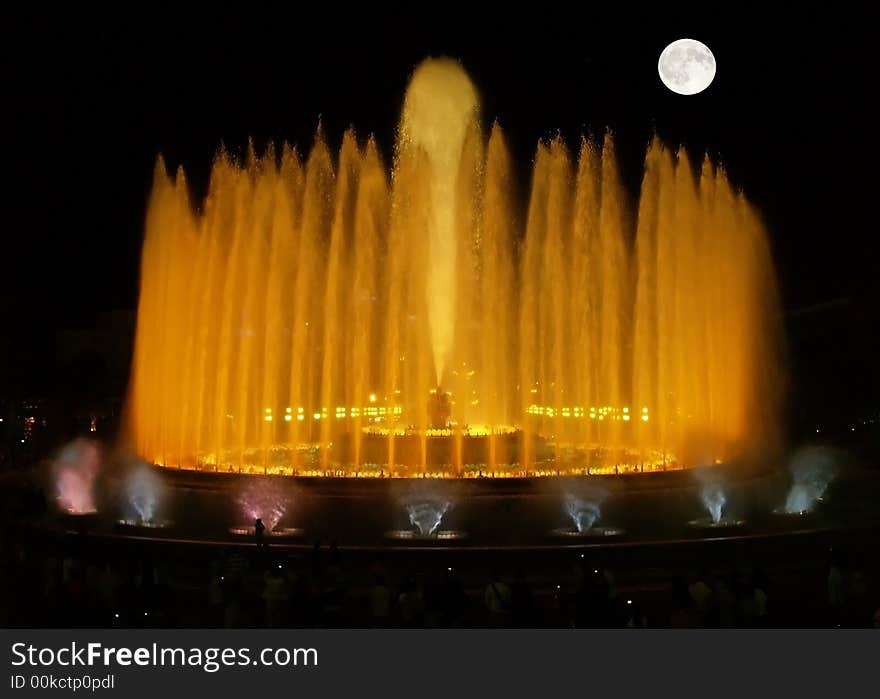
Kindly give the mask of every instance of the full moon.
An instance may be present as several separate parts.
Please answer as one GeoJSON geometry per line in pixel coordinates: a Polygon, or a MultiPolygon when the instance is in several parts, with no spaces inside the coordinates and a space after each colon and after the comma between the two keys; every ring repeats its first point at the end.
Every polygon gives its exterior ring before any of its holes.
{"type": "Polygon", "coordinates": [[[697,40],[689,39],[680,39],[669,44],[661,53],[658,63],[658,70],[661,80],[669,89],[678,94],[687,95],[692,95],[703,91],[711,84],[716,72],[716,64],[714,56],[707,46],[697,40]]]}

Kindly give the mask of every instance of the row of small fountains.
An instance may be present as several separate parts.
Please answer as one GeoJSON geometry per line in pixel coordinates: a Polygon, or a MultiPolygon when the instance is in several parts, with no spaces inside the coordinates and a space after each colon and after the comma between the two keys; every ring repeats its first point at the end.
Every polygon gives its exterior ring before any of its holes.
{"type": "MultiPolygon", "coordinates": [[[[452,500],[440,496],[422,495],[403,499],[399,503],[406,512],[412,528],[387,531],[385,538],[402,541],[450,541],[467,539],[467,532],[441,528],[443,518],[453,505],[452,500]]],[[[601,493],[593,492],[586,495],[565,494],[564,509],[572,525],[551,530],[551,535],[560,538],[603,539],[623,536],[627,532],[623,528],[599,524],[604,497],[601,493]]],[[[710,483],[701,488],[700,498],[707,510],[708,516],[690,520],[687,525],[693,529],[712,531],[739,529],[746,524],[746,520],[723,516],[723,510],[726,500],[723,489],[719,483],[710,483]]],[[[789,518],[802,518],[810,514],[821,500],[828,483],[824,482],[820,489],[810,489],[799,483],[793,485],[784,505],[772,511],[774,515],[789,518]]],[[[280,527],[276,524],[264,532],[269,536],[291,538],[303,535],[303,529],[280,527]]],[[[231,528],[230,533],[239,536],[254,536],[254,525],[231,528]]],[[[243,500],[254,503],[253,492],[243,500]]],[[[250,515],[262,510],[250,509],[250,515]]],[[[281,518],[273,516],[273,522],[281,518]]]]}
{"type": "MultiPolygon", "coordinates": [[[[102,461],[97,444],[86,440],[76,440],[61,451],[53,466],[59,508],[67,515],[80,517],[97,515],[93,487],[102,461]]],[[[816,448],[799,452],[792,461],[792,483],[784,504],[772,512],[781,517],[800,518],[810,513],[822,499],[835,474],[834,459],[829,451],[816,448]]],[[[230,528],[229,533],[235,536],[255,536],[255,524],[259,519],[265,536],[276,538],[296,538],[304,535],[303,529],[279,526],[288,511],[289,498],[263,479],[255,479],[236,497],[240,513],[246,523],[230,528]]],[[[158,474],[145,463],[129,468],[123,482],[126,516],[116,522],[119,527],[131,529],[160,529],[173,525],[171,521],[158,517],[159,506],[164,496],[164,486],[158,474]]],[[[411,528],[386,532],[386,538],[403,541],[424,540],[450,541],[468,538],[465,531],[441,529],[443,518],[453,506],[453,501],[446,497],[423,490],[403,497],[398,503],[407,513],[411,528]]],[[[586,487],[577,492],[564,494],[564,510],[572,524],[551,531],[551,535],[562,538],[598,539],[622,536],[627,532],[621,528],[599,523],[605,491],[586,487]]],[[[700,499],[708,515],[688,522],[690,528],[707,531],[729,530],[744,527],[745,520],[724,516],[727,495],[715,469],[707,468],[694,471],[700,483],[700,499]]]]}
{"type": "MultiPolygon", "coordinates": [[[[771,512],[774,516],[800,520],[810,515],[823,500],[827,489],[836,474],[835,457],[831,450],[819,447],[811,447],[796,452],[789,464],[792,482],[784,503],[771,512]]],[[[606,494],[594,489],[578,495],[569,494],[565,495],[565,509],[572,523],[571,527],[557,529],[552,532],[557,536],[575,538],[598,538],[622,536],[626,530],[611,526],[596,526],[606,494]]],[[[708,515],[688,521],[688,527],[707,532],[715,532],[740,529],[746,525],[746,520],[723,515],[727,501],[724,485],[719,477],[717,468],[695,469],[696,476],[700,484],[700,500],[708,515]]]]}
{"type": "MultiPolygon", "coordinates": [[[[566,512],[572,522],[572,526],[554,529],[552,535],[564,538],[593,538],[597,539],[623,536],[627,530],[618,527],[595,524],[600,515],[599,503],[594,500],[582,500],[574,496],[566,496],[566,512]]],[[[747,520],[723,515],[724,493],[718,488],[712,488],[701,493],[701,499],[708,512],[707,516],[696,518],[688,521],[687,526],[692,529],[710,532],[730,531],[743,528],[747,524],[747,520]]],[[[823,497],[817,496],[808,506],[801,509],[790,509],[789,505],[780,506],[772,511],[773,516],[791,519],[802,519],[812,514],[816,506],[823,501],[823,497]]]]}

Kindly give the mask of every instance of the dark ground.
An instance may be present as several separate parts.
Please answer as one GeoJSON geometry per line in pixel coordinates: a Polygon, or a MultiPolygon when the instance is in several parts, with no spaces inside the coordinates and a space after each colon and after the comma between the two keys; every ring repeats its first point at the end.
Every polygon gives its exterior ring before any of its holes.
{"type": "Polygon", "coordinates": [[[877,532],[814,535],[746,544],[700,543],[617,552],[564,550],[487,552],[481,551],[347,551],[332,544],[299,551],[259,550],[253,544],[231,547],[100,540],[73,534],[55,537],[7,526],[3,537],[0,622],[3,626],[76,627],[387,627],[627,627],[868,627],[880,623],[880,572],[874,544],[877,532]],[[494,584],[506,601],[500,613],[491,614],[485,599],[494,584]],[[695,586],[701,581],[711,590],[703,606],[695,586]]]}

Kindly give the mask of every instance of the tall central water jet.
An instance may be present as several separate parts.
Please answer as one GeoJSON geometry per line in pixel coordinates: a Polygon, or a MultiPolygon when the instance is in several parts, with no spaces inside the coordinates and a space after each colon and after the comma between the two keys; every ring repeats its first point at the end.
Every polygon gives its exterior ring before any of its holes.
{"type": "MultiPolygon", "coordinates": [[[[407,89],[403,109],[398,146],[398,156],[419,158],[427,168],[430,211],[427,222],[428,263],[425,284],[429,328],[437,383],[441,382],[454,343],[456,302],[457,224],[459,178],[465,141],[479,134],[479,100],[475,87],[459,63],[449,58],[427,59],[416,68],[407,89]]],[[[421,231],[411,231],[412,235],[420,235],[421,231]]]]}

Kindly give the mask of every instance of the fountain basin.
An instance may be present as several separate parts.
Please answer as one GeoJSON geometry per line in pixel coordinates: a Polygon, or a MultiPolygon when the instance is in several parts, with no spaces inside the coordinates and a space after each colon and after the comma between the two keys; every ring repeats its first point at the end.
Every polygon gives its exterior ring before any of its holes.
{"type": "Polygon", "coordinates": [[[613,537],[619,537],[625,535],[626,530],[621,528],[609,526],[593,526],[588,529],[580,530],[572,527],[566,528],[557,528],[550,531],[551,536],[559,538],[584,539],[601,539],[613,537]]]}
{"type": "MultiPolygon", "coordinates": [[[[296,538],[304,536],[304,531],[302,528],[290,527],[279,527],[277,526],[264,532],[264,537],[275,538],[296,538]]],[[[230,527],[228,531],[234,536],[255,538],[254,526],[238,526],[230,527]]]]}
{"type": "Polygon", "coordinates": [[[116,520],[116,527],[121,529],[130,530],[152,530],[165,529],[172,526],[175,523],[171,520],[151,520],[147,521],[139,519],[125,518],[116,520]]]}
{"type": "Polygon", "coordinates": [[[739,529],[745,526],[746,520],[723,517],[719,520],[715,520],[709,516],[695,519],[689,521],[686,525],[690,528],[703,531],[707,533],[739,529]]]}
{"type": "Polygon", "coordinates": [[[98,514],[98,510],[94,508],[79,510],[74,510],[63,508],[60,511],[60,516],[64,518],[75,518],[73,519],[94,517],[98,514]]]}
{"type": "Polygon", "coordinates": [[[418,531],[410,529],[387,531],[384,538],[395,541],[406,541],[424,543],[441,542],[460,541],[468,538],[467,532],[458,530],[439,530],[429,534],[423,534],[418,531]]]}
{"type": "Polygon", "coordinates": [[[785,520],[794,522],[799,521],[803,521],[811,519],[815,514],[815,508],[811,508],[798,511],[790,511],[781,506],[772,511],[773,516],[781,520],[785,520]]]}

